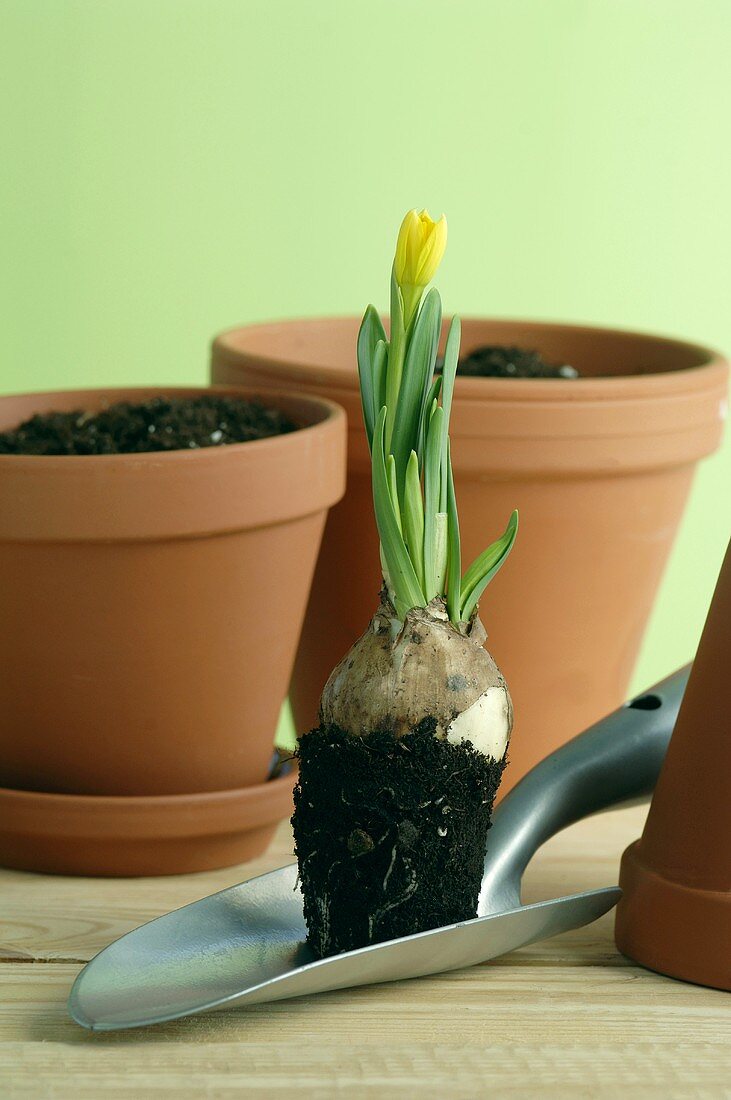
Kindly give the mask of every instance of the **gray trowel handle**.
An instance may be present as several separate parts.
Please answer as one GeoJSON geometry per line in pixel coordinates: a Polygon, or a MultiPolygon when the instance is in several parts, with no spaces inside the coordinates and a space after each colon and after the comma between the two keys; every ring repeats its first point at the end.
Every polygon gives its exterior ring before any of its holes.
{"type": "Polygon", "coordinates": [[[689,664],[603,719],[540,762],[516,786],[496,809],[489,834],[479,913],[492,912],[519,905],[521,876],[534,853],[548,838],[579,819],[620,804],[643,799],[652,794],[671,737],[690,670],[689,664]]]}

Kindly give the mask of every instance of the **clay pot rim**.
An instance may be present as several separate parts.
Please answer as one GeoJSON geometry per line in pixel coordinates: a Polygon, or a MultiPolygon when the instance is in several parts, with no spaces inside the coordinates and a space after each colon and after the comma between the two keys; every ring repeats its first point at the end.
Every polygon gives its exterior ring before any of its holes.
{"type": "Polygon", "coordinates": [[[182,397],[215,394],[246,400],[259,400],[264,404],[286,411],[279,403],[310,407],[313,414],[321,413],[316,419],[297,427],[294,431],[254,440],[217,446],[159,451],[93,455],[48,455],[0,454],[0,466],[18,469],[27,463],[37,470],[51,467],[62,461],[65,468],[96,465],[111,467],[118,465],[129,467],[161,462],[167,465],[177,462],[204,461],[208,462],[221,461],[240,453],[244,447],[247,454],[264,455],[276,445],[296,448],[304,433],[321,435],[332,423],[344,418],[345,414],[341,406],[325,397],[297,392],[266,393],[251,387],[206,384],[198,386],[173,385],[78,387],[67,389],[7,394],[0,395],[0,405],[19,400],[39,401],[93,394],[111,398],[110,404],[115,403],[115,395],[125,395],[118,400],[162,396],[182,397]]]}
{"type": "Polygon", "coordinates": [[[0,424],[21,420],[38,411],[99,407],[106,402],[157,395],[196,396],[213,392],[241,399],[258,398],[307,424],[295,431],[245,443],[173,451],[107,455],[0,455],[0,539],[52,542],[134,541],[203,536],[256,529],[320,513],[342,497],[345,486],[345,445],[347,425],[344,409],[326,398],[298,392],[267,395],[265,387],[115,387],[0,396],[0,424]]]}
{"type": "MultiPolygon", "coordinates": [[[[503,400],[513,403],[538,401],[569,405],[583,401],[636,400],[716,386],[725,381],[729,364],[722,352],[702,344],[649,332],[614,327],[517,318],[468,315],[461,318],[463,326],[493,324],[497,326],[519,326],[528,332],[548,329],[574,336],[584,335],[599,339],[640,341],[648,346],[663,347],[697,357],[700,361],[692,365],[644,373],[569,379],[516,379],[460,377],[456,379],[455,399],[477,400],[503,400]]],[[[313,326],[334,323],[360,324],[360,317],[350,314],[292,318],[233,326],[219,333],[212,342],[212,347],[224,357],[229,353],[271,372],[300,379],[312,372],[314,385],[340,388],[348,392],[357,389],[357,371],[353,369],[307,362],[300,356],[289,359],[248,350],[242,338],[298,325],[313,326]]]]}
{"type": "Polygon", "coordinates": [[[171,795],[139,796],[111,796],[60,794],[0,787],[0,818],[7,822],[0,830],[3,834],[82,838],[131,840],[194,837],[225,834],[274,824],[288,815],[292,806],[292,791],[298,771],[294,768],[290,773],[249,787],[171,795]]]}

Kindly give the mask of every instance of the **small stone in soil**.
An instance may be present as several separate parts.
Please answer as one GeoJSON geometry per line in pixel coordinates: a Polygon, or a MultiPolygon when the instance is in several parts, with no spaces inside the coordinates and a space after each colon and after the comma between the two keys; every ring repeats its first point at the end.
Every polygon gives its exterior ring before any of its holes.
{"type": "Polygon", "coordinates": [[[570,365],[551,364],[545,361],[538,351],[513,346],[493,345],[486,345],[475,349],[458,362],[457,375],[466,376],[503,378],[570,379],[578,377],[578,371],[570,365]]]}
{"type": "Polygon", "coordinates": [[[0,433],[0,454],[47,455],[90,455],[153,452],[214,447],[257,440],[294,431],[299,426],[280,412],[257,401],[211,394],[190,398],[156,397],[141,403],[120,402],[94,413],[79,411],[37,414],[13,430],[0,433]]]}

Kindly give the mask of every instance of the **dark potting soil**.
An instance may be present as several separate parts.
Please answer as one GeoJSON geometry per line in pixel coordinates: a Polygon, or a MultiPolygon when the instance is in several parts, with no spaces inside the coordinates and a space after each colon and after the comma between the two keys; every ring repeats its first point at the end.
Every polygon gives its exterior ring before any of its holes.
{"type": "Polygon", "coordinates": [[[317,728],[301,738],[299,748],[300,774],[295,793],[294,829],[309,945],[321,957],[475,917],[493,803],[505,764],[489,760],[467,744],[457,746],[433,737],[434,721],[427,719],[414,731],[397,740],[389,733],[375,733],[366,738],[352,737],[335,728],[317,728]]]}
{"type": "Polygon", "coordinates": [[[488,345],[473,350],[458,363],[457,374],[464,376],[507,378],[547,378],[568,379],[578,377],[578,371],[573,367],[568,365],[550,364],[543,359],[539,352],[514,346],[488,345]]]}
{"type": "Polygon", "coordinates": [[[49,455],[90,455],[153,452],[211,447],[256,440],[293,431],[298,427],[281,412],[259,402],[211,394],[192,398],[155,397],[142,403],[119,402],[95,413],[81,411],[57,412],[36,415],[13,430],[0,433],[0,454],[49,455]]]}

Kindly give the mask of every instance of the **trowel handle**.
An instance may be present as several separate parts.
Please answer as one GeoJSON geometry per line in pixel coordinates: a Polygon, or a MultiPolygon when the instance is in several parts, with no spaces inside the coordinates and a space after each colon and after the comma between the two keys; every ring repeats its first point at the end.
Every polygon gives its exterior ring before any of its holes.
{"type": "Polygon", "coordinates": [[[690,671],[689,664],[597,723],[540,762],[521,780],[496,809],[488,836],[487,852],[479,912],[509,907],[519,902],[521,876],[534,852],[551,836],[580,819],[620,804],[643,799],[652,793],[671,737],[690,671]]]}

